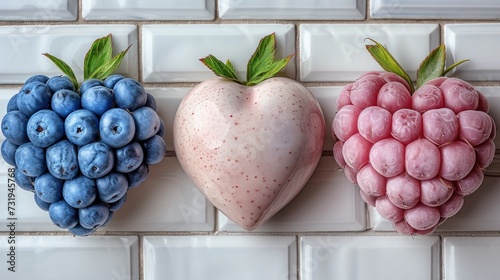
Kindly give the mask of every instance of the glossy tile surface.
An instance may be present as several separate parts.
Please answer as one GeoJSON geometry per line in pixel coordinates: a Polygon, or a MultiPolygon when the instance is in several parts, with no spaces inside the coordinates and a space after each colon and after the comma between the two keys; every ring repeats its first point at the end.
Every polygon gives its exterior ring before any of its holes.
{"type": "MultiPolygon", "coordinates": [[[[257,232],[282,231],[286,232],[305,231],[358,231],[366,229],[366,223],[365,206],[356,188],[350,184],[335,163],[333,157],[322,157],[314,174],[298,195],[285,207],[267,222],[255,230],[257,232]]],[[[221,231],[245,231],[234,223],[221,213],[219,213],[219,227],[221,231]]]]}
{"type": "MultiPolygon", "coordinates": [[[[96,279],[139,280],[139,274],[138,266],[139,258],[138,238],[134,236],[92,237],[79,238],[70,236],[17,236],[14,251],[16,255],[14,273],[8,270],[5,260],[0,271],[0,278],[12,280],[39,279],[37,280],[68,279],[81,280],[96,279]]],[[[7,249],[7,237],[0,235],[0,254],[4,257],[12,251],[7,249]]]]}
{"type": "MultiPolygon", "coordinates": [[[[195,24],[191,25],[145,25],[142,29],[142,43],[144,47],[142,56],[143,66],[143,78],[145,82],[198,82],[215,77],[213,73],[198,60],[211,54],[223,61],[230,59],[239,77],[243,78],[246,74],[246,67],[248,60],[254,52],[261,38],[275,32],[277,41],[277,57],[282,58],[295,52],[294,36],[295,36],[294,26],[289,24],[232,24],[228,25],[195,24]]],[[[295,70],[293,60],[283,71],[287,76],[294,77],[295,70]]]]}
{"type": "Polygon", "coordinates": [[[138,74],[137,45],[137,31],[135,25],[100,25],[98,29],[90,25],[80,25],[76,26],[64,25],[50,26],[46,25],[26,26],[0,26],[0,53],[9,54],[3,57],[0,67],[0,84],[21,84],[32,75],[43,73],[48,76],[61,75],[61,71],[46,57],[41,53],[49,53],[67,62],[73,69],[78,79],[83,80],[83,69],[84,57],[94,40],[112,33],[115,54],[132,45],[117,72],[128,76],[137,78],[138,74]]]}
{"type": "Polygon", "coordinates": [[[388,18],[411,19],[497,19],[500,12],[500,3],[495,0],[479,0],[475,1],[461,0],[422,0],[418,1],[408,0],[372,0],[370,3],[371,16],[374,18],[388,18]]]}
{"type": "Polygon", "coordinates": [[[500,263],[500,237],[446,237],[444,240],[444,255],[445,259],[444,274],[444,279],[449,280],[483,279],[488,280],[498,279],[500,273],[500,268],[497,263],[500,263]]]}
{"type": "Polygon", "coordinates": [[[100,230],[105,231],[213,231],[214,227],[214,208],[199,191],[183,171],[175,157],[166,157],[161,163],[151,166],[150,169],[148,180],[138,187],[128,191],[127,196],[127,200],[122,208],[114,214],[112,221],[105,227],[100,230]]]}
{"type": "Polygon", "coordinates": [[[486,24],[447,24],[444,29],[445,41],[447,48],[449,65],[460,60],[469,59],[470,61],[458,67],[454,72],[454,74],[466,80],[495,81],[500,79],[500,57],[495,46],[500,43],[500,24],[496,23],[486,24]]]}
{"type": "Polygon", "coordinates": [[[161,110],[158,111],[158,115],[161,117],[164,122],[165,126],[165,132],[164,139],[166,143],[168,151],[174,151],[173,134],[173,123],[177,109],[179,105],[184,97],[192,88],[188,87],[183,88],[146,88],[147,92],[152,94],[155,98],[158,106],[161,110]]]}
{"type": "Polygon", "coordinates": [[[413,280],[425,279],[436,280],[440,279],[440,269],[438,260],[440,255],[439,237],[378,236],[349,237],[345,236],[306,236],[301,238],[302,257],[301,261],[303,266],[301,273],[301,280],[338,279],[350,279],[354,280],[369,279],[400,280],[398,279],[413,280]]]}
{"type": "Polygon", "coordinates": [[[231,280],[235,279],[248,280],[260,279],[265,280],[285,279],[296,280],[296,268],[297,261],[296,257],[297,247],[295,237],[247,236],[171,236],[164,237],[155,236],[147,236],[144,240],[144,280],[171,279],[196,280],[231,280]]]}
{"type": "Polygon", "coordinates": [[[434,24],[301,24],[300,29],[300,79],[307,82],[318,81],[354,81],[362,74],[368,71],[381,71],[380,66],[375,62],[364,46],[370,43],[366,38],[371,38],[386,46],[413,80],[416,76],[416,70],[427,54],[439,44],[439,38],[440,34],[438,25],[434,24]]]}
{"type": "Polygon", "coordinates": [[[193,0],[187,1],[165,0],[152,0],[130,1],[110,0],[106,1],[92,0],[82,0],[82,14],[84,19],[91,20],[181,20],[212,20],[215,16],[215,0],[193,0]]]}
{"type": "Polygon", "coordinates": [[[2,1],[0,4],[0,20],[3,21],[73,21],[77,19],[78,0],[51,0],[47,1],[31,0],[18,0],[16,1],[2,1]]]}
{"type": "Polygon", "coordinates": [[[273,1],[261,0],[246,1],[240,0],[219,0],[219,14],[222,19],[242,19],[246,18],[251,19],[311,19],[315,20],[320,19],[327,19],[336,20],[340,19],[347,20],[360,20],[365,18],[366,6],[365,0],[339,0],[335,1],[329,0],[296,0],[292,1],[278,0],[273,1]]]}

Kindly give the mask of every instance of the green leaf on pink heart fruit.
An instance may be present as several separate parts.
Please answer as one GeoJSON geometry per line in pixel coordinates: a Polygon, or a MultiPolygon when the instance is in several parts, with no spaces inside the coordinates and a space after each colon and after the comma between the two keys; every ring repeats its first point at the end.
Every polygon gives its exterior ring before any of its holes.
{"type": "Polygon", "coordinates": [[[86,54],[84,61],[84,80],[89,79],[92,74],[99,68],[103,65],[109,62],[112,58],[112,35],[110,34],[106,36],[99,39],[95,40],[91,47],[86,54]]]}
{"type": "Polygon", "coordinates": [[[247,81],[245,82],[240,81],[237,77],[235,70],[229,59],[225,64],[214,56],[210,55],[199,60],[203,63],[218,76],[248,86],[256,85],[265,80],[273,77],[286,66],[294,54],[288,56],[280,60],[276,60],[276,41],[275,34],[273,33],[261,39],[257,48],[253,55],[251,57],[247,65],[247,81]]]}
{"type": "Polygon", "coordinates": [[[250,59],[247,65],[247,80],[246,85],[255,85],[269,78],[273,77],[280,71],[284,68],[293,56],[293,54],[286,57],[282,59],[276,61],[276,41],[275,34],[273,33],[269,35],[262,38],[256,50],[250,59]]]}
{"type": "Polygon", "coordinates": [[[407,82],[410,87],[412,94],[414,91],[414,87],[409,75],[405,72],[401,66],[396,60],[389,52],[386,47],[385,47],[373,39],[366,38],[371,41],[376,45],[366,45],[366,49],[385,71],[393,73],[401,77],[407,82]]]}
{"type": "Polygon", "coordinates": [[[214,56],[210,55],[206,57],[199,60],[204,64],[218,76],[230,80],[234,81],[239,83],[235,70],[229,59],[225,64],[214,56]]]}
{"type": "Polygon", "coordinates": [[[43,53],[43,55],[49,58],[64,74],[68,76],[68,77],[75,87],[75,89],[78,89],[78,82],[76,77],[73,71],[69,65],[62,60],[54,56],[47,53],[43,53]]]}
{"type": "Polygon", "coordinates": [[[92,72],[88,78],[88,79],[92,79],[93,78],[102,80],[114,73],[119,67],[125,55],[128,51],[130,49],[131,45],[127,48],[127,49],[121,52],[112,58],[108,61],[99,66],[99,67],[92,72]]]}

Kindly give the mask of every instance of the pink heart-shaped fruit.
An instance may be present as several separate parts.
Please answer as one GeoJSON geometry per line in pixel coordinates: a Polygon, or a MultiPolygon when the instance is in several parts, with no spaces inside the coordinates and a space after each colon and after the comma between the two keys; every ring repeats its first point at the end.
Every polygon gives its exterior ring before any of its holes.
{"type": "Polygon", "coordinates": [[[316,99],[306,88],[296,81],[286,78],[275,78],[269,79],[255,86],[248,87],[221,78],[217,78],[200,83],[184,98],[177,111],[174,122],[174,139],[176,154],[185,171],[210,202],[235,223],[248,230],[254,229],[269,219],[295,197],[311,176],[321,156],[324,139],[325,125],[324,117],[316,99]]]}

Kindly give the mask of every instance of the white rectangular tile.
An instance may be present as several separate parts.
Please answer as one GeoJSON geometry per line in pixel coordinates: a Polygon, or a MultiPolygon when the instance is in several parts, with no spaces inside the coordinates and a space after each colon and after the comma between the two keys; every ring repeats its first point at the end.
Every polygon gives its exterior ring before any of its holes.
{"type": "Polygon", "coordinates": [[[165,157],[161,163],[150,166],[148,180],[136,188],[129,190],[127,194],[127,200],[124,206],[114,214],[113,218],[107,226],[101,229],[104,231],[214,231],[214,208],[186,175],[175,157],[165,157]]]}
{"type": "Polygon", "coordinates": [[[164,139],[166,143],[168,151],[174,151],[173,136],[173,123],[177,109],[179,105],[184,97],[192,88],[185,87],[187,88],[146,88],[146,91],[154,96],[156,100],[158,107],[158,112],[159,116],[163,119],[165,126],[165,132],[164,139]]]}
{"type": "Polygon", "coordinates": [[[170,236],[163,237],[156,236],[146,236],[144,240],[144,280],[172,279],[195,280],[232,280],[236,279],[243,280],[274,280],[278,279],[297,280],[297,247],[295,237],[289,236],[170,236]]]}
{"type": "Polygon", "coordinates": [[[466,80],[496,81],[500,79],[500,58],[496,47],[500,42],[500,24],[496,23],[473,23],[469,24],[446,24],[444,29],[445,41],[447,48],[448,59],[447,64],[450,65],[460,60],[469,59],[470,61],[461,65],[455,70],[453,74],[466,80]]]}
{"type": "Polygon", "coordinates": [[[46,1],[34,0],[18,0],[16,1],[2,1],[0,4],[0,20],[3,21],[75,21],[77,18],[78,0],[50,0],[46,1]]]}
{"type": "Polygon", "coordinates": [[[439,45],[440,35],[438,24],[301,24],[300,29],[300,77],[302,81],[310,82],[315,81],[354,81],[362,74],[368,71],[378,71],[382,70],[367,51],[364,45],[372,43],[365,38],[371,38],[386,46],[391,53],[408,73],[412,79],[415,79],[417,69],[421,62],[431,50],[439,45]]]}
{"type": "MultiPolygon", "coordinates": [[[[148,82],[198,82],[215,77],[214,74],[198,60],[211,54],[223,61],[230,59],[239,77],[245,77],[247,62],[257,47],[260,39],[274,32],[277,40],[277,57],[282,58],[295,52],[295,27],[291,24],[225,24],[221,25],[209,24],[193,24],[187,25],[167,24],[169,25],[161,24],[157,25],[144,25],[142,31],[142,43],[143,81],[148,82]]],[[[285,69],[284,74],[292,78],[296,75],[293,58],[285,69]]]]}
{"type": "Polygon", "coordinates": [[[7,269],[11,265],[6,263],[6,255],[10,253],[12,244],[8,245],[8,237],[0,236],[0,253],[3,257],[2,268],[0,272],[0,279],[22,280],[27,279],[72,279],[77,280],[100,279],[139,280],[139,257],[138,238],[134,236],[85,237],[81,238],[69,236],[15,236],[15,242],[15,273],[7,269]]]}
{"type": "Polygon", "coordinates": [[[491,19],[498,19],[500,12],[500,3],[496,0],[479,0],[475,1],[463,0],[421,0],[417,1],[413,0],[371,0],[370,5],[371,17],[379,19],[381,18],[402,19],[491,19]]]}
{"type": "Polygon", "coordinates": [[[440,267],[439,258],[440,254],[439,237],[377,236],[307,236],[301,238],[302,257],[301,262],[301,280],[335,279],[348,279],[352,280],[371,279],[398,280],[402,279],[409,280],[416,280],[423,279],[436,280],[440,279],[440,267]]]}
{"type": "Polygon", "coordinates": [[[500,245],[500,237],[485,237],[476,236],[472,237],[448,237],[444,238],[444,279],[449,280],[476,279],[493,280],[498,278],[500,274],[500,245]]]}
{"type": "Polygon", "coordinates": [[[336,103],[341,91],[344,88],[341,86],[333,86],[329,87],[323,86],[325,87],[310,87],[308,88],[313,94],[317,99],[319,103],[323,113],[325,120],[325,141],[323,149],[325,151],[332,151],[333,149],[334,141],[332,133],[332,123],[336,113],[336,103]]]}
{"type": "Polygon", "coordinates": [[[188,1],[164,0],[121,1],[117,0],[100,1],[98,0],[82,0],[82,15],[84,19],[89,20],[213,20],[215,17],[215,0],[192,0],[188,1]]]}
{"type": "MultiPolygon", "coordinates": [[[[290,203],[263,225],[254,231],[259,232],[292,232],[301,231],[305,232],[312,231],[358,231],[366,229],[366,216],[365,205],[359,194],[357,188],[350,183],[339,169],[332,157],[322,157],[314,173],[308,182],[301,191],[290,203]]],[[[244,231],[220,212],[219,217],[219,227],[220,231],[244,231]]]]}
{"type": "Polygon", "coordinates": [[[138,61],[137,54],[138,46],[136,25],[111,25],[105,24],[98,27],[94,25],[62,25],[4,26],[0,27],[0,53],[9,55],[3,56],[0,68],[0,83],[4,84],[23,83],[29,77],[36,74],[43,74],[48,76],[61,75],[61,71],[46,57],[42,53],[49,53],[67,62],[73,69],[78,79],[83,81],[83,64],[85,55],[94,40],[112,33],[115,54],[132,45],[117,72],[133,78],[138,78],[138,61]]]}
{"type": "Polygon", "coordinates": [[[339,0],[335,1],[327,0],[296,0],[292,1],[280,0],[271,1],[263,0],[244,1],[240,0],[219,0],[219,14],[222,19],[286,19],[339,20],[360,20],[365,18],[366,8],[366,0],[339,0]]]}

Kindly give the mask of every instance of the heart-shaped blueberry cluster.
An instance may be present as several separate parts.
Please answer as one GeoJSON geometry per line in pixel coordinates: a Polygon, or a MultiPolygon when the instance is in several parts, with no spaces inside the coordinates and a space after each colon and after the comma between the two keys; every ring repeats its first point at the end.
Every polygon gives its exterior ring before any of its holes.
{"type": "Polygon", "coordinates": [[[5,161],[15,167],[15,179],[20,188],[35,192],[35,200],[41,209],[48,211],[50,219],[58,227],[67,229],[75,235],[87,235],[109,222],[114,212],[122,206],[126,199],[128,189],[138,187],[148,176],[149,165],[159,163],[165,155],[166,147],[163,137],[164,127],[162,119],[158,116],[155,98],[144,90],[143,86],[135,80],[115,73],[104,80],[90,79],[82,83],[78,93],[68,76],[55,76],[50,78],[44,75],[33,76],[27,80],[21,90],[9,100],[6,113],[2,120],[1,127],[5,139],[1,146],[1,154],[5,161]]]}
{"type": "Polygon", "coordinates": [[[128,49],[112,57],[112,39],[110,34],[93,42],[84,60],[84,81],[80,85],[70,65],[50,54],[45,54],[65,75],[51,77],[36,75],[26,80],[20,91],[9,100],[6,113],[1,121],[1,129],[5,139],[0,147],[3,160],[15,167],[14,177],[18,186],[34,193],[35,202],[42,209],[48,211],[49,217],[56,226],[67,229],[75,235],[82,236],[90,234],[110,221],[114,212],[121,208],[126,199],[128,190],[136,187],[146,180],[150,165],[159,163],[166,154],[166,145],[163,139],[164,123],[157,113],[156,99],[146,92],[143,86],[136,80],[113,73],[119,66],[128,49]]]}

